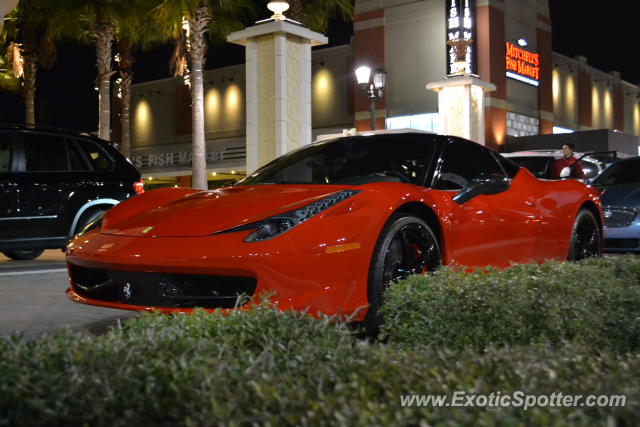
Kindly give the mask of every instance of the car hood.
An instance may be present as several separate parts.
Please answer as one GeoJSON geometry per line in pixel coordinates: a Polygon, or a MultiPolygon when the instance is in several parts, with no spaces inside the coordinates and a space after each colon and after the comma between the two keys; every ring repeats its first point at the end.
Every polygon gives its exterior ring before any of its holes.
{"type": "MultiPolygon", "coordinates": [[[[111,221],[106,221],[101,231],[104,234],[109,234],[146,237],[180,237],[209,235],[226,229],[260,220],[307,204],[349,187],[345,186],[322,186],[255,185],[251,186],[238,186],[186,194],[179,198],[166,203],[154,204],[152,199],[148,202],[149,208],[141,212],[134,213],[130,216],[111,221]]],[[[119,206],[120,210],[126,207],[126,202],[119,206]]]]}
{"type": "Polygon", "coordinates": [[[601,195],[600,195],[603,206],[634,207],[640,206],[640,184],[636,183],[632,183],[630,184],[623,184],[604,187],[600,187],[601,195]]]}

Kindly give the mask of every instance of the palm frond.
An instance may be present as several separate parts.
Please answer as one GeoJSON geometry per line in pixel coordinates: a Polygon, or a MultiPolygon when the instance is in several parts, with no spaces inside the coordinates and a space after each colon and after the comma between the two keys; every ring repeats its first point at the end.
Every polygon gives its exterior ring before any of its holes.
{"type": "Polygon", "coordinates": [[[169,65],[169,70],[171,75],[175,76],[184,76],[188,71],[187,53],[186,42],[183,37],[176,41],[176,45],[171,58],[169,65]]]}
{"type": "Polygon", "coordinates": [[[325,32],[327,28],[329,20],[334,17],[339,17],[343,19],[352,19],[354,14],[354,4],[353,0],[308,0],[301,3],[303,14],[303,19],[302,23],[314,31],[325,32]]]}
{"type": "Polygon", "coordinates": [[[12,71],[8,67],[6,56],[0,53],[0,90],[6,91],[17,92],[20,88],[20,79],[16,78],[12,71]]]}
{"type": "Polygon", "coordinates": [[[24,75],[24,60],[22,56],[21,45],[12,41],[7,48],[7,69],[11,72],[14,77],[18,78],[22,78],[24,75]]]}

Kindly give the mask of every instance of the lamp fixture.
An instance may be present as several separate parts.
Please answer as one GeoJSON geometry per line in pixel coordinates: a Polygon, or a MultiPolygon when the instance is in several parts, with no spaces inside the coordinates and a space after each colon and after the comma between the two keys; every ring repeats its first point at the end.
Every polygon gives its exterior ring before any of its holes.
{"type": "Polygon", "coordinates": [[[362,67],[359,67],[355,70],[356,76],[357,81],[360,86],[364,85],[368,86],[369,80],[370,80],[371,70],[369,67],[365,66],[360,66],[362,67]]]}
{"type": "Polygon", "coordinates": [[[268,9],[274,13],[270,18],[277,21],[286,20],[286,18],[282,13],[289,9],[289,4],[285,1],[270,1],[267,5],[268,9]]]}
{"type": "Polygon", "coordinates": [[[273,14],[270,18],[259,20],[254,23],[261,24],[276,21],[282,21],[298,25],[302,25],[302,23],[291,19],[284,16],[283,12],[289,9],[289,3],[286,1],[268,1],[267,7],[273,14]]]}
{"type": "Polygon", "coordinates": [[[388,73],[382,69],[378,69],[372,72],[371,68],[367,66],[360,66],[355,70],[356,78],[358,85],[361,89],[362,93],[370,100],[371,130],[375,130],[376,126],[375,119],[375,103],[377,98],[382,98],[384,95],[384,91],[386,84],[386,78],[388,73]]]}

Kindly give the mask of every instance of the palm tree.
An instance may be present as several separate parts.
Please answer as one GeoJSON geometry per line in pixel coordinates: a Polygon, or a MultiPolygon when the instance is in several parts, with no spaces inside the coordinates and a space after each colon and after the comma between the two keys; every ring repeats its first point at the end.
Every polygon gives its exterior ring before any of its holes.
{"type": "Polygon", "coordinates": [[[9,91],[18,91],[20,86],[20,81],[15,75],[14,71],[11,67],[10,62],[6,55],[0,52],[0,90],[9,91]]]}
{"type": "Polygon", "coordinates": [[[354,14],[354,0],[304,0],[289,0],[290,9],[285,14],[290,18],[301,23],[314,31],[325,32],[327,27],[329,19],[339,14],[344,19],[351,19],[354,14]]]}
{"type": "Polygon", "coordinates": [[[52,11],[51,4],[48,0],[21,0],[15,10],[10,13],[6,20],[6,24],[3,29],[5,37],[11,41],[7,47],[7,60],[9,68],[15,77],[22,79],[22,85],[25,102],[25,123],[29,126],[35,126],[35,99],[37,70],[39,65],[45,68],[50,68],[55,61],[56,55],[55,45],[47,33],[48,19],[52,11]]]}
{"type": "Polygon", "coordinates": [[[117,54],[115,58],[118,65],[119,76],[117,82],[118,95],[122,103],[121,120],[122,136],[120,150],[126,157],[130,156],[131,137],[130,127],[131,87],[134,75],[133,68],[135,61],[133,53],[134,48],[147,49],[162,40],[149,18],[149,14],[162,0],[130,0],[129,8],[130,12],[124,16],[119,16],[115,30],[117,54]]]}
{"type": "Polygon", "coordinates": [[[96,82],[99,95],[99,124],[98,128],[99,138],[110,140],[110,101],[111,77],[115,73],[112,69],[112,47],[116,22],[131,12],[133,2],[126,0],[48,0],[56,5],[56,10],[51,20],[51,34],[57,37],[69,38],[77,41],[94,44],[96,49],[96,61],[97,73],[96,82]]]}
{"type": "Polygon", "coordinates": [[[200,189],[207,189],[206,152],[204,124],[203,69],[205,62],[205,55],[207,48],[206,32],[212,41],[223,42],[227,34],[244,26],[244,21],[252,9],[252,3],[248,0],[164,0],[160,6],[155,10],[156,23],[168,39],[177,40],[177,54],[173,54],[176,62],[184,64],[183,54],[188,55],[188,75],[186,80],[191,87],[192,109],[192,187],[200,189]]]}

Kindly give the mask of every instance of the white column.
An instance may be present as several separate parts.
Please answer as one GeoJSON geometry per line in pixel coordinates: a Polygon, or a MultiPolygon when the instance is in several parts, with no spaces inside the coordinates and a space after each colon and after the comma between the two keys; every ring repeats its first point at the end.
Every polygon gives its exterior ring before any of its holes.
{"type": "Polygon", "coordinates": [[[258,108],[257,85],[258,74],[257,61],[257,45],[255,40],[250,40],[246,46],[246,86],[245,90],[246,104],[246,162],[247,172],[257,169],[258,149],[258,108]]]}
{"type": "Polygon", "coordinates": [[[283,21],[273,21],[268,23],[257,25],[229,35],[227,41],[246,46],[246,101],[247,127],[246,131],[247,147],[247,173],[250,173],[274,158],[294,149],[311,142],[311,47],[328,43],[327,38],[306,28],[283,21]]]}
{"type": "Polygon", "coordinates": [[[427,84],[426,88],[438,92],[438,109],[441,128],[441,133],[462,137],[485,145],[484,106],[484,93],[495,90],[496,86],[471,75],[462,75],[448,78],[442,81],[427,84]]]}

